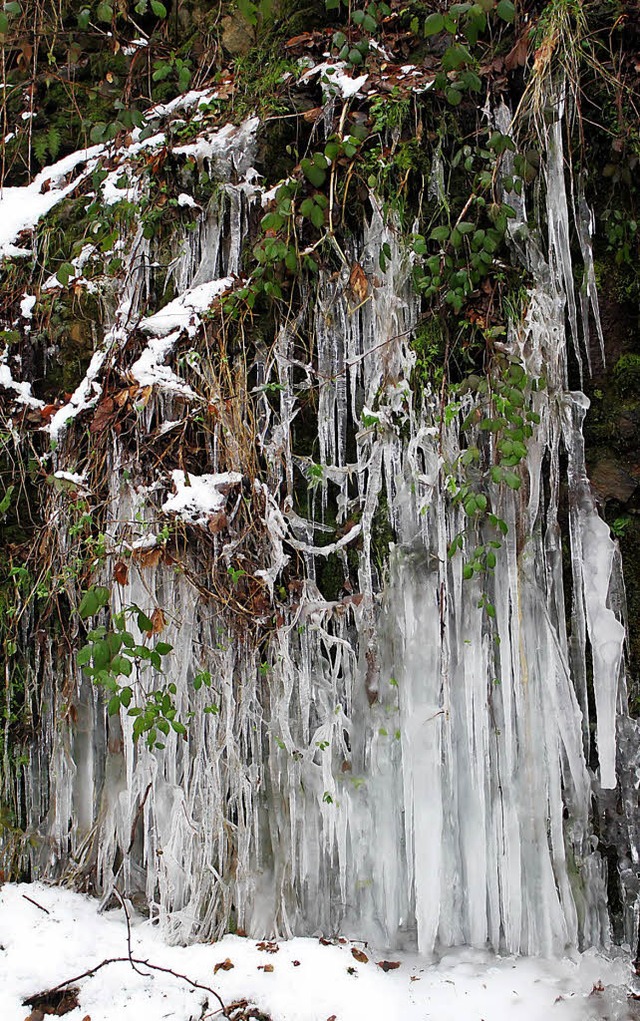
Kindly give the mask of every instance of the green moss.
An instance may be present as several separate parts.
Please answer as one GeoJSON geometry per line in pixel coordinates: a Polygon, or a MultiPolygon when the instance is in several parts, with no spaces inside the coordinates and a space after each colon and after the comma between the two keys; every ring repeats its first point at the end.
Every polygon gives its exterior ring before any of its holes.
{"type": "Polygon", "coordinates": [[[631,393],[640,395],[640,354],[629,352],[619,358],[613,370],[613,376],[618,390],[622,393],[631,393]]]}

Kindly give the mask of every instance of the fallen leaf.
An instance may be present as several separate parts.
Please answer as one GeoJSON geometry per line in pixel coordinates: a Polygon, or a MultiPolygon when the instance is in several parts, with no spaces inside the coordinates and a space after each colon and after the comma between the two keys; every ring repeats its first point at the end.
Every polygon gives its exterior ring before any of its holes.
{"type": "Polygon", "coordinates": [[[353,957],[360,963],[364,964],[369,962],[369,958],[363,951],[356,947],[352,947],[351,952],[353,957]]]}
{"type": "Polygon", "coordinates": [[[263,965],[259,965],[257,970],[262,970],[266,972],[270,973],[274,971],[274,965],[272,964],[267,964],[263,965]]]}
{"type": "Polygon", "coordinates": [[[228,971],[234,968],[234,965],[231,960],[228,958],[221,962],[217,963],[214,967],[214,976],[219,970],[228,971]]]}
{"type": "Polygon", "coordinates": [[[294,967],[296,967],[300,966],[301,962],[298,960],[293,960],[292,963],[294,967]]]}
{"type": "Polygon", "coordinates": [[[126,585],[128,576],[128,566],[122,561],[118,561],[114,567],[114,578],[118,584],[122,586],[126,585]]]}
{"type": "Polygon", "coordinates": [[[331,941],[323,937],[319,937],[319,943],[324,946],[327,946],[332,945],[331,941]]]}
{"type": "Polygon", "coordinates": [[[269,953],[275,953],[279,952],[280,947],[277,943],[269,941],[262,941],[257,944],[257,949],[261,951],[265,951],[269,953]]]}
{"type": "Polygon", "coordinates": [[[401,966],[399,961],[388,961],[384,960],[376,963],[384,972],[397,969],[401,966]]]}

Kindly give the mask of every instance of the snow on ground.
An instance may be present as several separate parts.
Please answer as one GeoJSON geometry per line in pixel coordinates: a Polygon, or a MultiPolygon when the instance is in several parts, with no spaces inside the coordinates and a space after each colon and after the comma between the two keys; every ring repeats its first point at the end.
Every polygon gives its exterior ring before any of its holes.
{"type": "MultiPolygon", "coordinates": [[[[627,1006],[628,963],[622,958],[610,961],[593,951],[555,962],[529,958],[503,958],[465,948],[450,952],[436,965],[411,955],[380,953],[364,948],[368,962],[353,955],[364,951],[362,945],[348,941],[323,946],[316,938],[301,938],[266,945],[238,936],[227,936],[218,943],[178,947],[166,946],[149,922],[136,917],[132,926],[132,957],[172,970],[217,991],[227,1005],[241,999],[249,1000],[277,1021],[405,1021],[558,1021],[633,1017],[627,1006]],[[400,966],[386,972],[376,963],[387,959],[400,966]],[[215,968],[224,963],[229,970],[215,968]]],[[[100,914],[97,901],[71,891],[37,884],[5,885],[0,893],[0,1018],[4,1021],[23,1021],[30,1011],[23,1000],[77,976],[111,957],[127,957],[126,923],[121,909],[100,914]]],[[[179,978],[140,967],[136,972],[127,960],[104,967],[91,977],[78,979],[79,1007],[64,1015],[70,1021],[127,1021],[195,1021],[203,1016],[221,1018],[215,998],[179,978]],[[211,1001],[210,1009],[202,1010],[207,995],[211,1001]]]]}

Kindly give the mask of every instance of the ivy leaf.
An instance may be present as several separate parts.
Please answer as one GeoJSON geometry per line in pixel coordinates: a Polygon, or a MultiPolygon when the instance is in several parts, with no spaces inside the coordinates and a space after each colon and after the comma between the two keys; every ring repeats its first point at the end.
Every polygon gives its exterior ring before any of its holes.
{"type": "Polygon", "coordinates": [[[318,166],[311,160],[306,158],[301,161],[301,168],[305,176],[314,187],[321,187],[324,183],[326,179],[326,172],[318,166]]]}
{"type": "Polygon", "coordinates": [[[120,694],[114,694],[109,701],[107,707],[108,715],[111,716],[116,715],[119,711],[121,703],[120,694]]]}
{"type": "Polygon", "coordinates": [[[96,13],[98,20],[109,23],[113,20],[113,9],[109,3],[103,2],[97,5],[96,13]]]}
{"type": "Polygon", "coordinates": [[[498,16],[508,23],[512,23],[515,17],[516,11],[514,4],[511,0],[499,0],[496,9],[498,16]]]}
{"type": "Polygon", "coordinates": [[[443,225],[435,228],[430,234],[430,238],[439,242],[442,242],[448,239],[450,231],[448,227],[443,225]]]}
{"type": "Polygon", "coordinates": [[[424,27],[424,34],[426,38],[440,33],[444,27],[444,17],[438,13],[434,13],[426,19],[424,27]]]}

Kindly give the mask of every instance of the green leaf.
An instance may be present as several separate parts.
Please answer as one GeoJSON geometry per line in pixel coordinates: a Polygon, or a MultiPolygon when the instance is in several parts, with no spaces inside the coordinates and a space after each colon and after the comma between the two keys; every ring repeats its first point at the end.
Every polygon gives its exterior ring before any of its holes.
{"type": "Polygon", "coordinates": [[[359,49],[355,48],[349,49],[348,59],[351,65],[359,65],[363,64],[364,59],[362,54],[359,49]]]}
{"type": "Polygon", "coordinates": [[[512,472],[505,472],[504,479],[505,483],[513,490],[517,490],[521,488],[522,482],[519,476],[512,472]]]}
{"type": "Polygon", "coordinates": [[[153,632],[153,624],[151,620],[147,617],[145,613],[139,609],[137,609],[137,621],[140,631],[147,632],[153,632]]]}
{"type": "Polygon", "coordinates": [[[90,589],[84,594],[79,606],[78,611],[81,618],[85,620],[97,613],[100,608],[100,605],[94,589],[90,589]]]}
{"type": "Polygon", "coordinates": [[[453,88],[448,88],[445,93],[445,97],[448,103],[456,108],[461,102],[462,98],[462,94],[458,90],[453,88]]]}
{"type": "Polygon", "coordinates": [[[90,663],[92,655],[92,648],[90,645],[86,645],[80,649],[77,655],[76,660],[77,665],[81,667],[88,665],[90,663]]]}
{"type": "Polygon", "coordinates": [[[438,13],[434,13],[427,18],[424,25],[424,34],[426,38],[440,33],[444,28],[445,23],[442,15],[438,13]]]}
{"type": "Polygon", "coordinates": [[[151,0],[151,8],[154,14],[158,17],[163,19],[167,17],[167,9],[164,4],[159,1],[161,0],[151,0]]]}
{"type": "Polygon", "coordinates": [[[161,656],[167,655],[173,650],[173,646],[171,644],[164,642],[158,642],[155,647],[155,651],[161,656]]]}
{"type": "Polygon", "coordinates": [[[96,13],[98,20],[109,23],[113,20],[113,8],[109,3],[103,2],[98,4],[96,11],[96,13]]]}
{"type": "Polygon", "coordinates": [[[496,7],[496,11],[499,17],[503,19],[505,22],[510,23],[514,20],[516,12],[514,3],[509,0],[499,0],[496,7]]]}
{"type": "Polygon", "coordinates": [[[0,11],[0,34],[4,35],[8,33],[9,28],[9,24],[7,16],[4,12],[0,11]]]}
{"type": "Polygon", "coordinates": [[[303,173],[313,186],[318,188],[322,186],[326,179],[326,172],[311,160],[306,158],[301,161],[301,168],[303,173]]]}
{"type": "Polygon", "coordinates": [[[471,564],[465,564],[463,567],[463,576],[465,580],[469,580],[473,577],[474,573],[473,568],[471,564]]]}
{"type": "Polygon", "coordinates": [[[6,492],[4,496],[0,502],[0,516],[4,516],[9,508],[14,490],[15,487],[13,485],[9,485],[6,492]]]}
{"type": "Polygon", "coordinates": [[[120,694],[114,694],[111,698],[108,703],[107,710],[109,716],[114,716],[119,712],[121,703],[120,694]]]}
{"type": "Polygon", "coordinates": [[[450,231],[447,226],[442,225],[442,226],[437,227],[430,233],[430,238],[439,242],[443,242],[449,238],[450,231]]]}
{"type": "Polygon", "coordinates": [[[65,287],[68,285],[69,281],[76,273],[75,267],[69,262],[65,262],[57,269],[56,276],[57,280],[65,287]]]}

